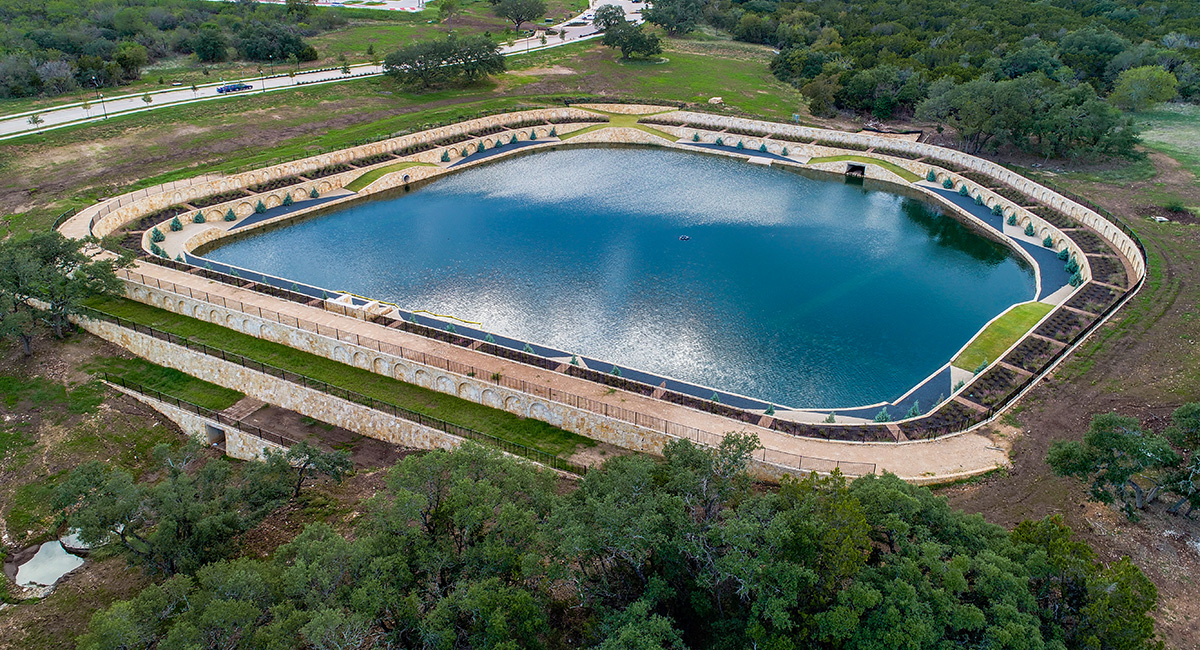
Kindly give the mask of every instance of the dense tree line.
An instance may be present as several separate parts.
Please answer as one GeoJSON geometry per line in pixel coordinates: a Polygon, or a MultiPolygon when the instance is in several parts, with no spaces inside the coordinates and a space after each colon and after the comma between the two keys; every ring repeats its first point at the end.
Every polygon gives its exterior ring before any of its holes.
{"type": "Polygon", "coordinates": [[[7,0],[0,4],[0,98],[59,94],[79,87],[116,86],[138,78],[146,65],[171,56],[189,55],[206,64],[234,58],[250,61],[283,63],[316,60],[317,52],[303,38],[343,24],[347,20],[335,10],[313,11],[310,2],[293,0],[285,6],[252,2],[201,2],[193,0],[7,0]]]}
{"type": "Polygon", "coordinates": [[[552,474],[477,446],[407,457],[389,472],[385,488],[368,502],[350,540],[325,525],[312,525],[266,560],[244,558],[209,563],[192,573],[181,573],[95,615],[80,649],[136,648],[589,648],[646,650],[696,648],[1106,648],[1132,650],[1157,648],[1150,612],[1156,606],[1156,589],[1127,559],[1105,565],[1056,518],[1023,523],[1011,532],[949,508],[944,499],[889,475],[848,481],[838,477],[785,481],[777,491],[755,491],[744,470],[757,439],[731,434],[720,450],[704,450],[682,441],[669,446],[660,462],[641,455],[615,458],[587,476],[577,488],[563,491],[552,474]]]}
{"type": "Polygon", "coordinates": [[[1043,110],[1051,111],[1050,123],[1082,118],[1093,131],[1048,144],[1040,135],[1046,125],[1010,125],[985,137],[985,145],[1010,144],[1033,152],[1128,152],[1129,139],[1121,120],[1113,118],[1107,97],[1118,89],[1112,103],[1134,110],[1177,96],[1190,101],[1200,96],[1200,4],[1186,0],[1043,0],[967,0],[949,3],[938,0],[808,0],[659,0],[643,15],[673,33],[687,32],[705,23],[729,32],[740,40],[771,45],[780,51],[771,64],[772,73],[802,90],[814,114],[827,115],[836,110],[856,111],[884,119],[913,116],[930,95],[938,95],[943,105],[924,114],[934,119],[945,110],[947,83],[959,85],[958,96],[980,97],[1006,90],[1004,82],[1039,74],[1025,85],[1037,88],[1043,110]],[[967,85],[981,78],[992,84],[967,85]]]}
{"type": "Polygon", "coordinates": [[[504,57],[500,54],[497,44],[486,36],[480,35],[460,37],[452,35],[445,39],[418,42],[386,55],[382,66],[386,74],[404,84],[426,89],[445,83],[471,83],[487,76],[503,72],[506,66],[504,57]]]}

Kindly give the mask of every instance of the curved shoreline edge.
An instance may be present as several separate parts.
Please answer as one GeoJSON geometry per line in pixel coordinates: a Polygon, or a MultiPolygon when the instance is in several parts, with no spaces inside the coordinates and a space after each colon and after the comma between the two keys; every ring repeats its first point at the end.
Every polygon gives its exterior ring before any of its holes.
{"type": "MultiPolygon", "coordinates": [[[[249,230],[323,211],[359,197],[426,182],[449,171],[520,151],[563,145],[644,144],[697,150],[694,141],[711,145],[708,152],[840,174],[856,172],[870,179],[910,188],[949,208],[958,219],[972,219],[1032,261],[1041,281],[1041,265],[1027,253],[1033,239],[1051,240],[1079,263],[1078,286],[1057,296],[1055,307],[1012,346],[932,411],[897,422],[814,424],[810,411],[771,415],[667,395],[666,405],[726,419],[728,426],[782,433],[803,440],[869,449],[898,448],[897,443],[931,443],[975,431],[995,418],[1051,370],[1139,289],[1145,276],[1145,258],[1134,236],[1094,212],[993,163],[951,150],[869,134],[854,134],[657,107],[590,105],[497,115],[232,176],[176,183],[131,193],[84,210],[67,220],[60,228],[67,236],[108,235],[177,204],[192,208],[176,214],[183,221],[201,213],[207,222],[232,210],[238,223],[255,214],[264,218],[249,230]],[[938,191],[943,184],[962,189],[984,210],[998,209],[1002,222],[998,228],[938,191]],[[301,192],[326,197],[374,170],[407,163],[417,164],[381,174],[360,190],[306,206],[301,192]],[[1026,364],[1016,356],[1030,340],[1049,351],[1041,366],[1026,364]],[[186,203],[221,193],[241,193],[238,198],[198,208],[186,203]],[[350,163],[385,155],[384,160],[350,168],[350,163]],[[297,208],[274,217],[271,211],[292,202],[297,208]],[[1124,283],[1111,284],[1116,263],[1124,283]],[[314,172],[331,168],[338,171],[314,178],[314,172]]],[[[1008,462],[1003,453],[973,463],[915,474],[901,470],[904,463],[884,462],[884,468],[919,482],[950,480],[991,470],[1008,462]]],[[[235,286],[246,281],[191,265],[145,255],[138,274],[127,278],[130,295],[160,268],[174,267],[235,286]]],[[[228,233],[220,228],[189,223],[180,253],[201,250],[228,233]]],[[[663,400],[663,388],[603,377],[584,377],[637,396],[663,400]]],[[[380,316],[352,300],[318,300],[323,310],[365,319],[380,316]]],[[[134,246],[148,251],[152,226],[146,225],[134,246]]],[[[1039,286],[1039,299],[1050,288],[1039,286]]]]}

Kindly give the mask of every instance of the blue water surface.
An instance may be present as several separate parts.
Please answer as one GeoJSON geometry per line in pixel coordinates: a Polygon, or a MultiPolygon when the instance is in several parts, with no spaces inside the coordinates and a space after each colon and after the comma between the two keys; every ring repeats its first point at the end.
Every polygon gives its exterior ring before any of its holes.
{"type": "Polygon", "coordinates": [[[1013,303],[1034,298],[1033,271],[1006,248],[976,234],[924,202],[886,191],[708,155],[653,149],[595,148],[545,151],[468,169],[408,194],[367,201],[326,216],[238,240],[209,253],[209,258],[307,283],[483,323],[485,330],[797,408],[846,407],[894,399],[943,365],[985,323],[1013,303]]]}

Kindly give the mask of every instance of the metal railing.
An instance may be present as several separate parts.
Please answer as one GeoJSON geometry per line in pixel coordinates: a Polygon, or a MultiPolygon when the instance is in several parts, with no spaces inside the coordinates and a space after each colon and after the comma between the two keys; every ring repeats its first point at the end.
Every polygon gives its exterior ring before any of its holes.
{"type": "Polygon", "coordinates": [[[546,452],[452,423],[313,378],[249,358],[243,355],[189,340],[185,337],[125,319],[91,308],[85,308],[84,312],[87,317],[108,322],[133,331],[258,372],[370,408],[377,411],[452,435],[485,443],[512,454],[530,459],[552,468],[576,474],[585,474],[587,467],[571,463],[546,452]]]}
{"type": "MultiPolygon", "coordinates": [[[[123,269],[120,273],[128,281],[221,307],[301,330],[477,380],[490,382],[498,386],[632,424],[645,429],[661,432],[671,437],[686,439],[703,446],[715,447],[720,445],[725,436],[540,384],[530,382],[416,350],[259,307],[123,269]]],[[[836,468],[850,477],[876,473],[877,463],[840,460],[796,454],[779,450],[764,449],[755,455],[759,460],[786,468],[807,471],[829,472],[836,468]]],[[[312,300],[310,296],[301,296],[306,300],[312,300]]]]}
{"type": "Polygon", "coordinates": [[[121,377],[104,372],[103,377],[104,381],[128,389],[186,411],[214,421],[224,426],[230,426],[255,437],[286,447],[297,445],[298,441],[278,433],[270,431],[254,425],[247,424],[216,411],[161,392],[136,382],[132,382],[121,377]]]}

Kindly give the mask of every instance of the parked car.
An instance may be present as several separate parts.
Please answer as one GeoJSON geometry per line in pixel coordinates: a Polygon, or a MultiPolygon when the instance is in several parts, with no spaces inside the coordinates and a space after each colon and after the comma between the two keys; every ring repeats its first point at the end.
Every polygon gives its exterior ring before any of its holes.
{"type": "Polygon", "coordinates": [[[221,86],[216,89],[219,94],[223,94],[249,90],[253,89],[251,85],[243,83],[234,83],[221,86]]]}

